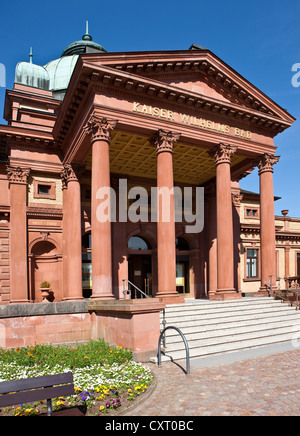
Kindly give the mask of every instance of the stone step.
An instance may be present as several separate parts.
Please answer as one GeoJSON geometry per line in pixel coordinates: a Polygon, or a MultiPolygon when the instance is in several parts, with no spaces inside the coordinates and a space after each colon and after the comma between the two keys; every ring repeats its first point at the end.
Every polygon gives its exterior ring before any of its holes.
{"type": "MultiPolygon", "coordinates": [[[[299,331],[300,336],[300,319],[299,322],[291,323],[290,322],[286,325],[266,325],[266,327],[259,330],[254,329],[234,330],[230,329],[221,331],[211,332],[209,334],[201,333],[185,335],[190,348],[201,347],[209,344],[210,345],[222,343],[226,343],[246,340],[250,338],[263,338],[269,336],[273,336],[284,333],[296,332],[299,331]]],[[[180,342],[180,335],[178,335],[178,340],[172,341],[171,339],[167,340],[167,346],[169,350],[179,347],[185,348],[182,339],[180,342]]],[[[184,335],[184,330],[181,330],[184,335]]]]}
{"type": "MultiPolygon", "coordinates": [[[[166,317],[168,324],[174,323],[185,322],[191,322],[199,320],[206,321],[216,320],[219,322],[225,322],[226,319],[243,319],[245,316],[249,319],[253,318],[256,316],[265,316],[278,314],[278,315],[282,314],[283,315],[289,313],[291,309],[289,306],[282,304],[280,306],[268,307],[270,306],[262,307],[243,308],[232,310],[228,310],[224,309],[219,311],[209,311],[211,312],[198,311],[196,310],[190,313],[182,312],[183,313],[178,312],[176,316],[166,313],[166,317]]],[[[161,314],[160,320],[163,321],[163,317],[161,314]]]]}
{"type": "Polygon", "coordinates": [[[175,304],[166,306],[166,311],[171,313],[172,312],[180,312],[183,310],[190,310],[194,308],[198,308],[200,307],[204,309],[207,308],[213,309],[218,308],[225,308],[237,306],[238,307],[244,306],[259,305],[265,305],[268,303],[273,305],[276,304],[281,304],[281,301],[271,298],[267,297],[261,297],[259,298],[244,298],[240,300],[224,301],[197,300],[191,300],[183,304],[175,304]]]}
{"type": "MultiPolygon", "coordinates": [[[[279,337],[269,337],[262,341],[260,339],[256,339],[245,341],[237,346],[237,343],[222,344],[203,347],[189,350],[189,354],[190,358],[200,358],[210,356],[215,356],[224,354],[231,353],[263,347],[278,344],[289,342],[292,338],[288,335],[283,335],[279,337]]],[[[171,361],[182,360],[186,359],[186,350],[170,351],[167,348],[164,353],[162,351],[162,361],[171,361]]],[[[154,363],[157,363],[157,356],[154,356],[149,360],[154,363]]]]}
{"type": "MultiPolygon", "coordinates": [[[[196,329],[192,327],[182,327],[181,329],[178,325],[175,327],[179,328],[186,337],[187,340],[192,340],[210,337],[219,337],[227,335],[234,335],[242,333],[255,332],[271,330],[281,327],[298,325],[300,330],[300,318],[298,314],[297,318],[288,318],[277,320],[271,320],[271,321],[262,323],[261,321],[256,323],[249,324],[245,323],[242,325],[237,324],[228,326],[220,325],[221,326],[216,325],[213,329],[212,325],[209,329],[206,325],[205,327],[200,329],[196,329]]],[[[166,338],[168,338],[168,343],[178,342],[178,333],[174,330],[166,330],[166,338]]]]}
{"type": "MultiPolygon", "coordinates": [[[[300,312],[280,301],[269,298],[251,298],[241,300],[212,302],[200,300],[192,301],[182,305],[166,306],[166,326],[173,326],[179,328],[185,336],[188,342],[190,357],[200,357],[231,352],[264,346],[289,341],[299,334],[300,339],[300,312]]],[[[178,332],[174,330],[166,330],[166,342],[167,346],[165,350],[166,356],[170,355],[173,360],[185,358],[185,349],[184,342],[178,332]]]]}
{"type": "MultiPolygon", "coordinates": [[[[176,325],[178,328],[182,327],[201,328],[205,328],[209,329],[213,326],[217,326],[217,328],[223,328],[223,326],[230,326],[247,324],[255,324],[260,322],[265,319],[267,323],[268,322],[274,320],[280,321],[281,319],[290,318],[299,318],[299,314],[293,309],[292,314],[290,310],[280,311],[276,311],[253,313],[248,313],[241,315],[236,314],[235,316],[229,317],[227,316],[215,318],[213,317],[208,318],[204,318],[196,316],[192,319],[180,318],[176,319],[176,325]]],[[[171,323],[171,319],[167,317],[167,325],[171,323]]],[[[163,321],[161,318],[161,328],[163,325],[163,321]]]]}

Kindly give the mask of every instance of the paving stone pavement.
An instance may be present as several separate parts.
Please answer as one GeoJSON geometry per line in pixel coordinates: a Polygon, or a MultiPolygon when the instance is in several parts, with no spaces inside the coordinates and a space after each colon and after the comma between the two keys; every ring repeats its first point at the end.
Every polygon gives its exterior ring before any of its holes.
{"type": "Polygon", "coordinates": [[[215,366],[211,368],[201,368],[193,366],[191,361],[191,375],[185,375],[185,361],[180,362],[181,367],[175,362],[163,362],[160,368],[154,364],[148,364],[155,376],[155,384],[150,393],[132,409],[122,416],[300,416],[300,349],[294,350],[215,366]]]}

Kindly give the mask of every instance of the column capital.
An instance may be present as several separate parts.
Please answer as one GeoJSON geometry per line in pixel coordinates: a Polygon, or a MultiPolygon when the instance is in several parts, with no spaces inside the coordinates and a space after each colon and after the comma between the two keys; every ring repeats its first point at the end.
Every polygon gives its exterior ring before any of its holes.
{"type": "Polygon", "coordinates": [[[242,202],[244,195],[239,192],[235,192],[233,193],[232,191],[232,201],[234,206],[236,207],[240,207],[241,205],[241,200],[242,202]]]}
{"type": "Polygon", "coordinates": [[[180,137],[181,133],[176,133],[169,131],[165,131],[161,129],[159,129],[150,139],[150,143],[154,146],[156,147],[156,153],[157,155],[162,152],[168,152],[173,153],[173,151],[174,143],[178,141],[180,137]]]}
{"type": "Polygon", "coordinates": [[[231,155],[235,153],[237,150],[237,146],[233,146],[229,144],[225,144],[221,143],[212,148],[209,152],[210,157],[215,158],[215,164],[216,166],[223,163],[231,163],[231,155]]]}
{"type": "Polygon", "coordinates": [[[30,172],[30,168],[25,168],[17,167],[7,166],[7,174],[9,182],[9,185],[13,183],[16,184],[23,184],[27,185],[30,172]]]}
{"type": "Polygon", "coordinates": [[[74,181],[78,182],[78,175],[76,171],[72,166],[71,164],[65,164],[60,174],[62,179],[63,189],[66,189],[68,184],[70,181],[74,181]]]}
{"type": "Polygon", "coordinates": [[[110,141],[110,135],[111,131],[116,127],[117,120],[110,120],[104,117],[100,117],[93,113],[92,113],[87,123],[83,128],[86,133],[87,134],[92,136],[92,142],[99,140],[103,140],[110,141]]]}
{"type": "Polygon", "coordinates": [[[279,162],[280,156],[276,156],[271,154],[265,153],[260,159],[258,162],[258,170],[259,168],[258,174],[260,175],[265,172],[272,172],[273,174],[273,165],[274,165],[279,162]]]}

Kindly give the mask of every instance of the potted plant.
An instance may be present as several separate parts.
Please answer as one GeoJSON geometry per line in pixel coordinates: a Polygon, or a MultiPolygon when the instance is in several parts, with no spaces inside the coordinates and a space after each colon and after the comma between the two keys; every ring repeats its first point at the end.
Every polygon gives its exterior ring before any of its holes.
{"type": "Polygon", "coordinates": [[[47,302],[49,301],[48,299],[50,295],[51,291],[51,286],[49,282],[47,281],[43,281],[40,285],[40,289],[42,294],[43,300],[43,302],[47,302]]]}

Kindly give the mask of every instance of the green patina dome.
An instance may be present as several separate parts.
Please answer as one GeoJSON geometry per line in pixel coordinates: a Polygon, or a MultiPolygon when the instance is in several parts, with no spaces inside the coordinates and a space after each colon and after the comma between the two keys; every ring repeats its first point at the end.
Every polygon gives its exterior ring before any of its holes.
{"type": "MultiPolygon", "coordinates": [[[[60,58],[52,61],[43,67],[48,72],[50,79],[50,90],[57,93],[57,92],[64,91],[68,88],[69,83],[80,54],[89,53],[106,53],[107,51],[99,44],[93,42],[92,37],[88,32],[88,22],[86,28],[86,33],[83,35],[82,40],[74,42],[67,47],[63,52],[60,58]]],[[[60,98],[58,94],[56,98],[60,98]]]]}
{"type": "Polygon", "coordinates": [[[63,52],[61,56],[62,57],[74,55],[77,55],[85,53],[95,53],[100,52],[105,53],[107,52],[105,48],[103,48],[100,44],[93,42],[92,36],[88,33],[88,24],[87,26],[86,33],[83,35],[82,40],[71,43],[63,52]]]}
{"type": "Polygon", "coordinates": [[[74,42],[67,47],[63,52],[60,58],[50,61],[46,66],[40,66],[32,63],[32,50],[30,53],[30,62],[19,62],[16,68],[15,79],[15,83],[31,86],[41,89],[49,90],[55,93],[54,97],[58,99],[63,99],[71,78],[78,59],[80,54],[89,53],[99,54],[108,52],[99,44],[93,42],[92,36],[88,32],[88,22],[86,28],[86,33],[83,35],[82,40],[74,42]]]}

